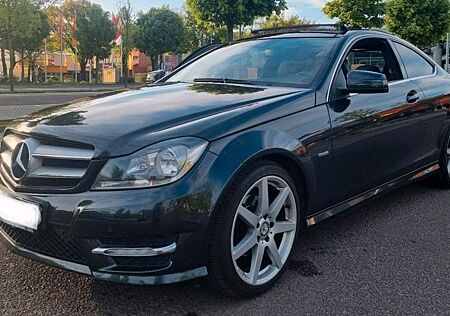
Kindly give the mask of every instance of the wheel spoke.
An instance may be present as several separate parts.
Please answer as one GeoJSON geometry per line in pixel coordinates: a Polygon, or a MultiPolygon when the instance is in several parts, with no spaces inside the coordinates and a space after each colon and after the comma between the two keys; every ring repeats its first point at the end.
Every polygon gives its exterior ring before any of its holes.
{"type": "Polygon", "coordinates": [[[246,253],[251,249],[257,244],[257,241],[256,232],[254,232],[247,234],[247,235],[238,245],[233,248],[232,252],[232,256],[233,260],[236,260],[246,253]]]}
{"type": "Polygon", "coordinates": [[[259,188],[258,205],[258,209],[260,214],[264,215],[268,213],[269,211],[269,197],[268,182],[267,178],[263,178],[260,182],[258,188],[259,188]]]}
{"type": "Polygon", "coordinates": [[[270,216],[274,219],[276,218],[284,205],[289,195],[290,191],[288,188],[282,188],[274,201],[270,206],[270,216]]]}
{"type": "Polygon", "coordinates": [[[252,254],[252,258],[250,272],[250,276],[249,274],[251,284],[255,284],[257,283],[260,270],[265,250],[265,246],[258,244],[258,246],[253,248],[252,254]]]}
{"type": "Polygon", "coordinates": [[[282,221],[280,222],[275,222],[273,229],[273,233],[275,234],[288,232],[293,231],[296,229],[296,223],[295,223],[291,221],[282,221]]]}
{"type": "Polygon", "coordinates": [[[269,242],[268,249],[268,254],[271,260],[273,265],[277,268],[281,269],[283,265],[281,257],[277,246],[274,240],[273,239],[269,242]]]}
{"type": "Polygon", "coordinates": [[[240,218],[244,221],[251,227],[256,227],[258,222],[258,218],[256,214],[253,213],[249,210],[243,206],[241,204],[238,209],[238,214],[240,218]]]}

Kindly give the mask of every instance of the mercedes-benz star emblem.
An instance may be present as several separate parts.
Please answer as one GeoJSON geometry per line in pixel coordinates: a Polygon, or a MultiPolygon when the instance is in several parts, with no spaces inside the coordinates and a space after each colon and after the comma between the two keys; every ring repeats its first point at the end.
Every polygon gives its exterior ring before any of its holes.
{"type": "Polygon", "coordinates": [[[11,171],[13,177],[17,181],[23,178],[26,174],[29,167],[30,161],[30,151],[28,145],[24,142],[20,142],[15,148],[12,154],[12,158],[11,171]]]}

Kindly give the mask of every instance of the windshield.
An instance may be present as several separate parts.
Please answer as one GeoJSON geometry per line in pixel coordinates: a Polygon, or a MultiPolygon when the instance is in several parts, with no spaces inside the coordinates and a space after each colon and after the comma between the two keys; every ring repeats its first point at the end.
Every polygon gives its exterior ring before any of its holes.
{"type": "Polygon", "coordinates": [[[167,82],[217,82],[242,83],[268,85],[292,85],[304,87],[310,87],[319,73],[326,59],[337,40],[336,38],[281,38],[277,39],[262,39],[238,43],[223,47],[210,53],[188,65],[171,76],[167,82]]]}

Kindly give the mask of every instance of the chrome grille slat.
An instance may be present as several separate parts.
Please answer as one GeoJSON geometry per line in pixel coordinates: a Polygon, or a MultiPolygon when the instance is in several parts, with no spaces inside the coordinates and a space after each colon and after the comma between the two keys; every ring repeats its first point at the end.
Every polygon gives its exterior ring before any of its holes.
{"type": "Polygon", "coordinates": [[[82,160],[87,161],[91,160],[94,154],[94,150],[83,149],[67,147],[63,147],[46,145],[39,145],[33,153],[33,157],[44,158],[58,159],[71,160],[82,160]]]}
{"type": "Polygon", "coordinates": [[[8,134],[3,138],[3,142],[7,147],[10,151],[13,151],[16,146],[22,141],[20,138],[13,134],[8,134]]]}
{"type": "MultiPolygon", "coordinates": [[[[70,141],[57,139],[52,139],[40,136],[30,136],[9,130],[5,134],[0,146],[0,173],[3,179],[8,181],[8,185],[21,190],[62,190],[66,191],[77,187],[85,176],[87,172],[95,153],[95,148],[89,144],[75,143],[70,141]],[[27,146],[27,154],[30,158],[29,163],[26,167],[26,173],[21,177],[13,175],[12,164],[15,149],[21,146],[27,146]]],[[[19,154],[23,153],[22,148],[18,152],[19,154]]]]}
{"type": "Polygon", "coordinates": [[[37,169],[30,172],[27,176],[29,178],[44,178],[53,179],[57,178],[74,179],[81,179],[84,175],[86,171],[85,169],[68,168],[50,167],[42,167],[37,169]]]}
{"type": "Polygon", "coordinates": [[[10,167],[11,165],[11,155],[12,155],[11,151],[3,151],[0,156],[2,161],[6,166],[10,167]]]}

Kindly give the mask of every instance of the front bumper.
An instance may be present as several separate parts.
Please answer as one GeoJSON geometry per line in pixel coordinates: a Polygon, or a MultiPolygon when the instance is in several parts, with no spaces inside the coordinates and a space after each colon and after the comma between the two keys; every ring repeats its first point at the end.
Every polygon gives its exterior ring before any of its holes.
{"type": "Polygon", "coordinates": [[[66,270],[91,276],[98,280],[127,284],[144,285],[157,285],[174,283],[202,277],[207,275],[207,271],[206,267],[201,267],[187,271],[177,273],[158,275],[135,275],[115,273],[108,273],[96,271],[91,271],[89,266],[51,257],[28,250],[18,245],[0,228],[0,234],[3,238],[4,243],[12,252],[22,256],[42,263],[47,265],[66,270]]]}
{"type": "Polygon", "coordinates": [[[43,221],[38,231],[33,233],[16,228],[0,222],[0,235],[10,249],[20,255],[56,267],[89,275],[101,280],[132,284],[160,284],[178,282],[207,275],[208,224],[213,207],[226,182],[218,181],[222,163],[215,154],[207,153],[189,175],[174,184],[157,188],[139,190],[95,192],[91,191],[75,194],[54,194],[50,195],[17,193],[0,184],[0,190],[15,198],[40,204],[42,208],[43,221]]]}

